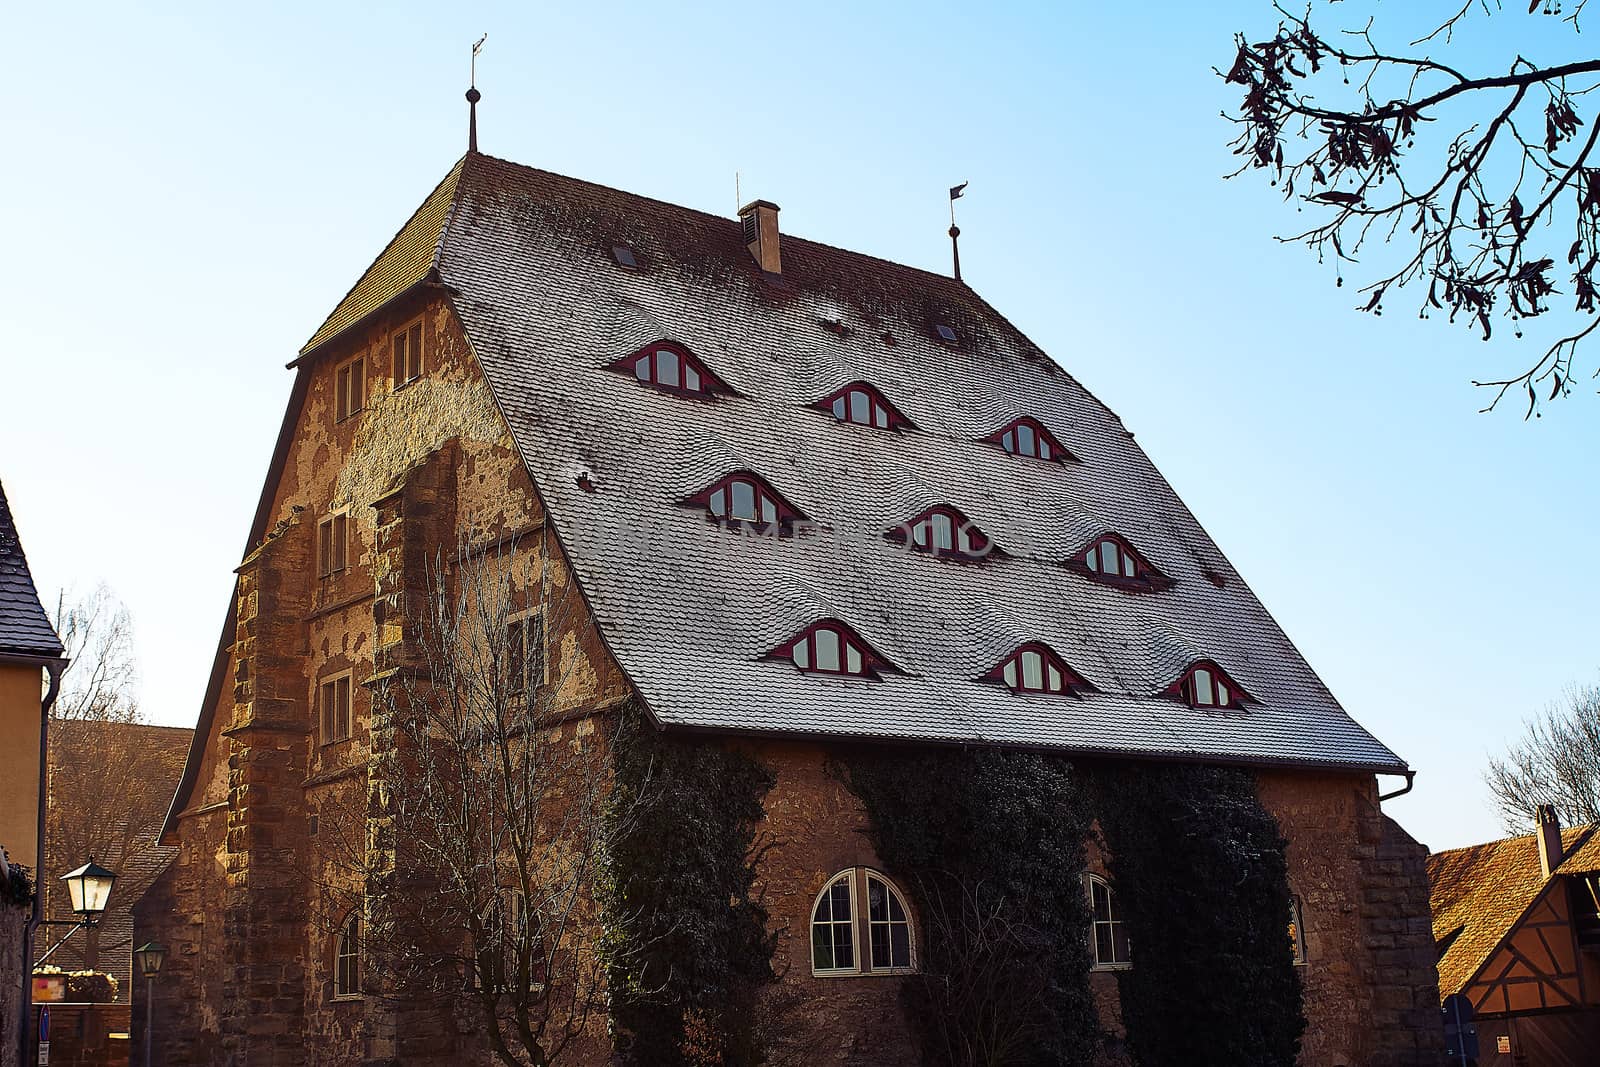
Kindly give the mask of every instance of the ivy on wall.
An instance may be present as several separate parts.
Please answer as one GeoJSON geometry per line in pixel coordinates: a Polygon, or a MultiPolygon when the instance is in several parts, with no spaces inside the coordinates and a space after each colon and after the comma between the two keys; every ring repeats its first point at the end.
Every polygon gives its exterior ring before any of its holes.
{"type": "Polygon", "coordinates": [[[770,771],[749,756],[708,740],[681,740],[660,736],[634,704],[625,709],[613,752],[614,812],[625,812],[606,863],[602,900],[607,916],[606,949],[610,956],[611,1023],[621,1063],[670,1066],[708,1064],[737,1067],[763,1062],[754,1026],[756,993],[772,978],[771,961],[776,941],[766,928],[767,912],[750,894],[755,872],[756,827],[763,815],[763,800],[775,781],[770,771]]]}
{"type": "Polygon", "coordinates": [[[5,871],[6,877],[0,880],[0,902],[14,905],[20,907],[32,905],[33,890],[26,867],[16,864],[2,864],[9,869],[5,871]]]}
{"type": "Polygon", "coordinates": [[[1283,841],[1274,818],[1260,805],[1252,776],[1242,771],[1181,765],[1138,764],[1101,766],[1094,774],[1096,807],[1115,895],[1129,935],[1132,968],[1118,974],[1123,1017],[1134,1062],[1149,1067],[1181,1063],[1195,1067],[1248,1064],[1260,1067],[1294,1067],[1305,1024],[1301,987],[1288,932],[1290,900],[1283,841]]]}
{"type": "Polygon", "coordinates": [[[1086,1064],[1096,1048],[1096,1024],[1088,987],[1088,911],[1082,882],[1090,823],[1085,795],[1072,764],[1056,757],[992,749],[911,750],[875,748],[856,750],[839,761],[835,772],[865,804],[873,846],[890,874],[909,890],[921,929],[916,974],[903,981],[902,998],[926,1063],[942,1065],[1086,1064]]]}

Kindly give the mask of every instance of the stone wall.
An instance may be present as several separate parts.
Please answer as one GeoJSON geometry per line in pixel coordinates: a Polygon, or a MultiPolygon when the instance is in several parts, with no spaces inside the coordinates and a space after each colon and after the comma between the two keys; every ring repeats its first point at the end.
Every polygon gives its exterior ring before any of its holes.
{"type": "MultiPolygon", "coordinates": [[[[0,892],[0,1067],[17,1067],[20,1052],[21,1028],[21,999],[26,972],[23,950],[26,923],[32,909],[29,905],[14,904],[4,892],[0,892]]],[[[8,877],[5,860],[0,857],[0,877],[8,877]]]]}

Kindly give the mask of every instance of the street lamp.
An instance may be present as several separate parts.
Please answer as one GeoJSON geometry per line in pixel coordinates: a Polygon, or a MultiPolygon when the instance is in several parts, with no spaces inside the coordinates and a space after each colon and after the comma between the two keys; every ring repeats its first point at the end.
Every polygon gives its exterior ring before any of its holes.
{"type": "MultiPolygon", "coordinates": [[[[95,926],[106,909],[111,891],[117,878],[115,873],[95,863],[92,856],[88,863],[62,877],[67,883],[73,911],[80,917],[65,936],[34,962],[34,968],[40,968],[77,930],[95,926]]],[[[63,921],[42,920],[38,925],[70,925],[63,921]]]]}
{"type": "Polygon", "coordinates": [[[152,1064],[152,1039],[154,980],[160,973],[166,953],[165,947],[155,942],[148,942],[134,952],[135,963],[140,973],[147,979],[146,1012],[146,1023],[144,1033],[145,1056],[144,1065],[148,1067],[152,1064]]]}

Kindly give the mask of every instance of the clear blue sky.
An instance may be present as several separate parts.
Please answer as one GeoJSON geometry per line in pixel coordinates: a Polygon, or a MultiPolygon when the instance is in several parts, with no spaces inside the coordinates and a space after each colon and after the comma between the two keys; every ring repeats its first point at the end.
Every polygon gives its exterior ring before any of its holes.
{"type": "Polygon", "coordinates": [[[211,5],[139,11],[126,4],[15,6],[0,48],[1,201],[10,206],[0,273],[0,470],[43,587],[111,585],[135,613],[148,713],[159,723],[193,723],[291,378],[283,365],[465,146],[466,50],[480,32],[491,32],[480,66],[482,148],[490,153],[711,211],[732,214],[736,170],[746,196],[778,201],[786,231],[934,269],[948,268],[946,187],[970,178],[961,216],[966,279],[1118,412],[1350,711],[1420,770],[1416,792],[1389,809],[1433,848],[1497,836],[1482,764],[1568,683],[1599,678],[1594,556],[1600,408],[1592,387],[1531,423],[1510,412],[1485,417],[1469,379],[1509,367],[1527,352],[1406,314],[1364,317],[1305,252],[1270,240],[1295,220],[1256,179],[1224,184],[1227,93],[1209,69],[1231,60],[1233,30],[1270,28],[1268,0],[1203,4],[611,5],[211,5]]]}

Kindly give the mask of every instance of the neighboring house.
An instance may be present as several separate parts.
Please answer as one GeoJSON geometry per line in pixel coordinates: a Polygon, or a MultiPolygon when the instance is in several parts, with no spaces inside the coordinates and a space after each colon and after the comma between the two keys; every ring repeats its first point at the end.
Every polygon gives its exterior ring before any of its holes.
{"type": "MultiPolygon", "coordinates": [[[[177,850],[158,841],[165,805],[180,777],[193,734],[193,729],[97,720],[54,721],[51,726],[50,817],[47,821],[46,853],[51,870],[71,871],[91,856],[119,876],[99,924],[64,941],[49,962],[65,971],[92,969],[117,979],[120,1001],[128,1002],[132,988],[133,906],[169,863],[177,850]]],[[[63,921],[73,919],[66,887],[58,882],[45,884],[47,917],[63,921]]]]}
{"type": "MultiPolygon", "coordinates": [[[[774,772],[759,868],[783,985],[805,1004],[791,1035],[817,1062],[912,1063],[917,1053],[897,997],[900,967],[816,962],[810,930],[830,898],[856,923],[865,870],[879,871],[859,801],[825,770],[835,743],[858,738],[901,745],[976,742],[1086,755],[1247,766],[1284,834],[1304,962],[1306,1067],[1424,1062],[1437,1043],[1423,850],[1380,811],[1377,775],[1410,775],[1406,764],[1345,712],[1113,413],[960,280],[780,233],[777,207],[759,200],[730,220],[470,152],[446,175],[303,348],[186,766],[163,836],[180,855],[138,907],[139,932],[169,945],[155,1025],[164,1063],[387,1062],[403,1046],[408,1063],[461,1061],[469,1049],[349,984],[342,942],[314,919],[329,852],[327,812],[368,810],[370,680],[410,639],[394,608],[465,525],[509,540],[582,594],[583,612],[542,636],[574,719],[637,699],[660,728],[712,744],[739,737],[774,772]],[[759,536],[784,525],[806,526],[804,536],[759,536]]],[[[1097,994],[1111,1017],[1126,950],[1109,883],[1095,878],[1097,994]]],[[[1228,409],[1219,395],[1196,398],[1202,425],[1228,409]]]]}
{"type": "MultiPolygon", "coordinates": [[[[64,649],[39,599],[4,490],[0,485],[0,847],[9,862],[26,867],[35,887],[51,873],[39,871],[41,793],[40,759],[45,718],[54,699],[65,664],[64,649]]],[[[38,908],[19,907],[0,885],[0,1066],[18,1063],[27,1058],[27,1004],[31,989],[23,974],[38,908]]]]}
{"type": "Polygon", "coordinates": [[[1428,861],[1441,998],[1462,993],[1473,1005],[1480,1041],[1480,1064],[1585,1067],[1600,1059],[1600,848],[1600,834],[1593,825],[1562,830],[1552,808],[1541,807],[1537,833],[1433,854],[1428,861]]]}

